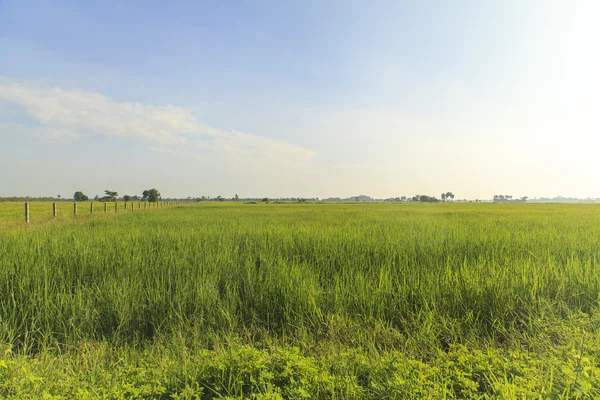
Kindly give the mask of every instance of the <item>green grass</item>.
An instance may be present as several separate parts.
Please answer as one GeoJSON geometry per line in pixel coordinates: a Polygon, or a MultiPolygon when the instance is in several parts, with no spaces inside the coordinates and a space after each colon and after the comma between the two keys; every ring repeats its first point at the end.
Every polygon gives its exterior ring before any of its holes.
{"type": "Polygon", "coordinates": [[[472,204],[304,204],[202,204],[146,212],[64,218],[59,224],[49,219],[26,225],[6,222],[19,212],[12,203],[0,206],[0,306],[0,395],[10,398],[38,398],[42,396],[128,398],[209,398],[216,396],[278,398],[491,398],[592,398],[600,396],[600,207],[594,205],[472,204]]]}

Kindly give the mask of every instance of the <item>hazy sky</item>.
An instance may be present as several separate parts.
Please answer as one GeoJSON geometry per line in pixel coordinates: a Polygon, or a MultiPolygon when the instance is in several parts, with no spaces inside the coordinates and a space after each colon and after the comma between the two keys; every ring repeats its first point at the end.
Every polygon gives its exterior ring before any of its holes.
{"type": "Polygon", "coordinates": [[[600,197],[600,0],[347,1],[56,1],[0,0],[0,195],[71,195],[79,189],[91,197],[108,189],[133,195],[154,186],[166,196],[327,197],[363,194],[380,197],[453,192],[460,198],[490,198],[495,194],[600,197]]]}

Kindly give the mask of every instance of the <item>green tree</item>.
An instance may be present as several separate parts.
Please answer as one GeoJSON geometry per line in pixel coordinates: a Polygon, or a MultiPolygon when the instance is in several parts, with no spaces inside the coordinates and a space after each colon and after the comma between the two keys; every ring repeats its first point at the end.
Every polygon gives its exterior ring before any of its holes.
{"type": "Polygon", "coordinates": [[[127,195],[124,195],[123,198],[124,201],[129,202],[131,200],[131,196],[127,195]]]}
{"type": "Polygon", "coordinates": [[[114,191],[105,190],[105,197],[104,195],[101,199],[100,197],[100,201],[105,202],[113,202],[117,201],[118,197],[118,192],[114,191]]]}
{"type": "Polygon", "coordinates": [[[158,202],[160,198],[161,194],[158,190],[153,188],[154,189],[144,190],[142,194],[142,199],[143,201],[154,202],[158,202]]]}
{"type": "Polygon", "coordinates": [[[86,201],[88,200],[88,196],[84,195],[81,191],[78,191],[74,193],[74,200],[78,202],[82,201],[86,201]]]}

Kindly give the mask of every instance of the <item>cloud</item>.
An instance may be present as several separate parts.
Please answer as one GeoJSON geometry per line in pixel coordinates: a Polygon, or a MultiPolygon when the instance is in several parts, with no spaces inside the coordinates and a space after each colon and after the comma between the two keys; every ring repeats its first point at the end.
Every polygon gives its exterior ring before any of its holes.
{"type": "Polygon", "coordinates": [[[77,138],[89,135],[102,135],[112,137],[147,140],[155,151],[162,148],[162,152],[188,156],[195,159],[201,158],[203,154],[210,153],[233,159],[248,158],[269,161],[308,162],[316,156],[314,151],[291,143],[240,132],[217,129],[198,122],[193,113],[186,108],[171,105],[159,106],[140,103],[120,102],[109,98],[99,93],[43,87],[31,84],[16,83],[0,77],[0,99],[23,107],[29,116],[40,124],[36,127],[20,126],[19,132],[49,138],[77,138]]]}

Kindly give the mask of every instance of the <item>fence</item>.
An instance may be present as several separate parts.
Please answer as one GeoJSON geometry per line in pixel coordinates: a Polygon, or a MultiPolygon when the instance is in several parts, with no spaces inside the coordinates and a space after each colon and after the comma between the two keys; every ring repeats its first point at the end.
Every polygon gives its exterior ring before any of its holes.
{"type": "MultiPolygon", "coordinates": [[[[166,201],[152,202],[137,202],[122,202],[123,205],[122,212],[134,212],[136,203],[137,203],[137,209],[142,211],[142,203],[143,203],[143,210],[151,209],[169,207],[179,205],[181,202],[166,201]]],[[[30,203],[25,201],[25,222],[30,223],[30,203]]],[[[58,215],[57,209],[57,204],[55,201],[52,205],[52,215],[55,219],[58,215]]],[[[78,216],[78,205],[83,203],[73,202],[73,215],[78,216]]],[[[119,202],[114,202],[114,213],[119,213],[119,202]]],[[[94,202],[90,202],[89,214],[94,214],[94,202]]],[[[109,211],[108,205],[113,203],[103,203],[104,205],[103,209],[105,214],[109,211]]]]}

